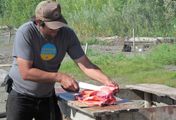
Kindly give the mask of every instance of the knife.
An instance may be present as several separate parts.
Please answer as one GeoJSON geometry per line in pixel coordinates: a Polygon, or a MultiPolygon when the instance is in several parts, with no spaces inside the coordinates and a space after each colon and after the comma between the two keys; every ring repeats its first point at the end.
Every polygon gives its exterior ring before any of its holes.
{"type": "MultiPolygon", "coordinates": [[[[99,86],[91,84],[84,82],[78,82],[79,88],[84,89],[86,89],[98,91],[100,90],[101,86],[99,86]]],[[[69,92],[78,93],[79,91],[79,89],[74,91],[67,89],[65,89],[61,84],[61,86],[65,91],[69,92]]]]}
{"type": "Polygon", "coordinates": [[[96,90],[94,91],[100,90],[101,86],[99,86],[91,84],[84,82],[78,82],[79,87],[82,89],[83,89],[96,90]]]}

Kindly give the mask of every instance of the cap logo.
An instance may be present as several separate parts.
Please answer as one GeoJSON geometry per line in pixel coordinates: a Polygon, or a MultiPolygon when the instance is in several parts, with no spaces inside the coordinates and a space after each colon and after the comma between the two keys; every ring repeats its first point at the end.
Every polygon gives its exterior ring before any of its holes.
{"type": "Polygon", "coordinates": [[[59,15],[58,11],[54,11],[53,16],[55,18],[59,18],[59,15]]]}
{"type": "Polygon", "coordinates": [[[59,17],[59,15],[57,11],[56,10],[53,14],[54,17],[57,18],[59,17]]]}

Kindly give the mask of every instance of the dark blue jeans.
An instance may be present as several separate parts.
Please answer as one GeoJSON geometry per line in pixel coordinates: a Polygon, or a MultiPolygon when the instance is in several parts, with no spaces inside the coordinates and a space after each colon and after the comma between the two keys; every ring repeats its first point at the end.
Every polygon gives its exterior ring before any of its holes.
{"type": "Polygon", "coordinates": [[[62,115],[59,107],[57,103],[57,99],[55,95],[51,96],[53,97],[45,98],[37,98],[20,94],[13,90],[12,90],[9,95],[8,97],[7,104],[7,120],[32,120],[33,118],[36,120],[62,120],[62,115]]]}

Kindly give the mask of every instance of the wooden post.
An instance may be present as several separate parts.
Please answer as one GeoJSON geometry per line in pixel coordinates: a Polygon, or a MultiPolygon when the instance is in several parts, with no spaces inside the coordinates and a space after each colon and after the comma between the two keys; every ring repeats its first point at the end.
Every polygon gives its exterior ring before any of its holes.
{"type": "Polygon", "coordinates": [[[89,43],[86,43],[85,50],[85,54],[87,54],[88,44],[89,43]]]}
{"type": "Polygon", "coordinates": [[[133,50],[135,53],[135,31],[133,27],[133,50]]]}
{"type": "Polygon", "coordinates": [[[151,94],[149,93],[144,93],[144,98],[145,102],[144,103],[144,107],[147,108],[151,107],[151,94]]]}
{"type": "Polygon", "coordinates": [[[9,33],[9,38],[8,43],[10,44],[11,39],[12,35],[11,29],[8,30],[10,30],[9,33]]]}

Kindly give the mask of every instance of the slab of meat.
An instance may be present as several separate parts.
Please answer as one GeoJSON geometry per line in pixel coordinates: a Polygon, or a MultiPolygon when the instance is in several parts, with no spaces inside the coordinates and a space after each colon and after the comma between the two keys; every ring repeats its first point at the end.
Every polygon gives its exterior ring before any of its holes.
{"type": "Polygon", "coordinates": [[[100,105],[98,106],[108,105],[115,104],[116,102],[116,98],[114,96],[115,92],[116,94],[117,89],[116,87],[110,86],[101,86],[99,90],[91,90],[85,89],[81,91],[79,95],[76,96],[76,100],[77,100],[86,104],[89,106],[93,106],[100,105]]]}

